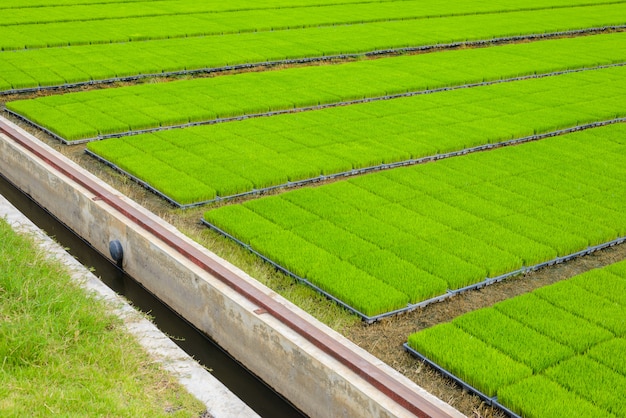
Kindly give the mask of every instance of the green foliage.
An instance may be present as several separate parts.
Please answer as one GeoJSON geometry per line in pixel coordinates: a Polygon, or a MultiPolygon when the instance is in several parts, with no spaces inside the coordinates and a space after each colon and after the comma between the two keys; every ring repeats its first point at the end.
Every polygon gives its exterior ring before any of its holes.
{"type": "Polygon", "coordinates": [[[497,394],[498,402],[523,416],[626,416],[626,404],[622,396],[626,389],[626,361],[623,354],[626,349],[626,340],[620,338],[625,318],[623,306],[597,295],[621,294],[624,277],[615,275],[609,271],[623,272],[624,261],[602,269],[592,270],[574,277],[534,291],[458,317],[451,322],[412,334],[408,339],[410,345],[431,360],[480,390],[488,388],[490,396],[497,394]],[[523,374],[505,382],[497,375],[491,380],[489,374],[496,372],[486,368],[494,366],[486,360],[476,360],[469,373],[468,359],[479,357],[488,350],[493,350],[498,354],[493,356],[500,367],[505,367],[500,357],[527,365],[533,370],[531,378],[523,374]],[[472,382],[480,381],[479,386],[472,382]]]}
{"type": "Polygon", "coordinates": [[[615,338],[598,345],[590,349],[587,353],[587,355],[624,376],[626,376],[626,358],[623,354],[626,349],[626,339],[615,338]]]}
{"type": "Polygon", "coordinates": [[[578,416],[602,418],[610,416],[606,410],[601,409],[584,399],[571,392],[542,375],[535,375],[498,391],[498,401],[507,406],[520,415],[530,417],[559,418],[566,416],[578,416]]]}
{"type": "MultiPolygon", "coordinates": [[[[439,2],[433,7],[418,1],[350,4],[332,6],[344,14],[329,12],[317,14],[306,8],[288,8],[257,12],[262,18],[254,18],[252,11],[222,14],[221,20],[227,15],[240,16],[244,21],[232,21],[227,28],[219,21],[220,13],[188,14],[112,19],[52,23],[44,25],[26,24],[18,34],[12,26],[0,27],[1,48],[22,48],[29,45],[40,49],[1,52],[0,72],[13,88],[37,87],[37,76],[56,77],[55,85],[69,80],[78,81],[100,80],[118,76],[219,67],[228,65],[348,53],[361,53],[373,50],[437,44],[458,41],[489,39],[497,37],[623,24],[618,17],[623,13],[621,4],[578,7],[558,1],[564,8],[551,10],[546,2],[540,3],[541,10],[530,10],[507,13],[506,23],[499,13],[475,14],[478,8],[488,11],[522,8],[518,3],[508,5],[488,3],[479,5],[458,0],[471,15],[443,16],[434,10],[444,8],[446,15],[459,7],[439,2]],[[300,22],[300,26],[326,24],[354,21],[355,7],[363,9],[363,16],[357,19],[371,22],[360,24],[264,31],[271,19],[281,19],[286,14],[300,22]],[[434,17],[415,21],[416,8],[419,14],[434,17]],[[74,44],[71,48],[45,48],[49,45],[63,45],[74,44]],[[390,12],[408,20],[388,20],[390,12]],[[152,40],[144,42],[126,42],[141,38],[152,40]],[[255,33],[231,33],[256,29],[255,33]],[[193,36],[201,33],[213,33],[213,36],[193,36]],[[335,39],[343,39],[339,45],[335,39]]],[[[580,48],[573,46],[562,62],[570,61],[575,66],[598,51],[591,46],[580,48]]],[[[568,53],[552,53],[547,51],[536,55],[537,70],[550,69],[552,64],[568,53]]],[[[506,67],[509,60],[515,68],[525,65],[524,60],[517,57],[498,59],[486,57],[491,66],[506,67]]],[[[482,79],[484,67],[476,62],[458,66],[482,79]]],[[[424,65],[425,73],[445,74],[438,61],[424,65]]],[[[394,92],[400,89],[387,84],[384,91],[394,92]]],[[[614,46],[617,52],[621,41],[616,41],[614,46]]],[[[366,78],[364,85],[375,84],[366,78]]]]}
{"type": "Polygon", "coordinates": [[[518,381],[533,374],[530,368],[516,361],[480,340],[463,331],[452,324],[447,323],[410,335],[408,339],[409,346],[489,396],[494,396],[499,388],[518,381]]]}
{"type": "MultiPolygon", "coordinates": [[[[441,141],[456,141],[455,151],[467,145],[465,137],[449,136],[450,117],[459,126],[470,122],[466,116],[495,98],[509,97],[510,102],[517,102],[520,88],[536,97],[550,97],[573,85],[591,95],[599,94],[603,97],[622,95],[618,87],[626,81],[614,81],[614,90],[596,93],[598,84],[606,77],[619,74],[626,80],[626,67],[598,70],[489,86],[335,108],[226,123],[128,137],[124,140],[146,154],[154,154],[171,164],[178,159],[181,172],[194,161],[198,169],[187,170],[187,174],[210,186],[223,196],[349,170],[374,163],[370,156],[381,156],[377,160],[403,161],[413,152],[409,143],[426,128],[430,131],[429,139],[435,146],[441,141]],[[372,126],[365,134],[360,122],[372,120],[374,115],[392,123],[372,126]]],[[[463,158],[463,162],[450,162],[451,175],[444,183],[475,197],[471,207],[460,208],[448,197],[432,196],[427,190],[435,183],[440,184],[448,168],[424,168],[426,176],[418,184],[427,192],[417,200],[412,195],[414,175],[403,184],[401,179],[376,177],[357,185],[362,188],[375,188],[379,194],[436,221],[456,227],[473,225],[489,211],[480,200],[495,203],[493,217],[514,233],[536,242],[538,246],[530,250],[534,254],[546,252],[544,246],[553,248],[560,255],[570,254],[574,248],[605,241],[607,236],[625,231],[626,214],[601,201],[604,223],[581,220],[577,227],[572,226],[574,221],[593,211],[589,204],[580,206],[580,216],[573,209],[570,196],[581,196],[581,187],[592,193],[597,188],[588,182],[581,183],[579,172],[568,172],[562,185],[548,181],[569,168],[561,160],[538,158],[545,147],[538,143],[535,147],[523,147],[512,154],[499,152],[495,163],[503,168],[475,171],[472,167],[485,167],[492,164],[479,155],[463,158]],[[541,222],[526,214],[545,206],[541,222]],[[531,154],[533,159],[529,167],[524,163],[531,154]],[[547,168],[551,177],[539,177],[547,168]],[[500,173],[496,180],[486,173],[500,173]],[[516,172],[523,172],[526,178],[520,179],[516,172]],[[467,184],[462,186],[455,180],[460,178],[467,184]],[[471,183],[466,183],[469,176],[475,177],[471,183]],[[384,181],[389,187],[380,186],[384,181]],[[503,215],[509,207],[508,216],[503,215]]],[[[58,106],[53,99],[41,98],[55,104],[55,120],[59,120],[57,112],[68,112],[79,121],[80,108],[90,124],[105,120],[111,131],[116,126],[130,126],[124,121],[112,121],[113,116],[93,110],[78,102],[58,106]]],[[[497,125],[491,122],[475,133],[475,145],[485,144],[494,134],[501,140],[523,133],[515,123],[504,129],[512,116],[502,111],[497,125]]],[[[623,181],[609,179],[597,199],[614,190],[618,190],[623,181]]],[[[540,108],[549,118],[554,109],[547,104],[529,104],[528,110],[540,108]]],[[[562,127],[576,125],[576,118],[563,116],[562,127]]],[[[595,184],[608,176],[592,168],[595,184]]],[[[116,147],[119,141],[105,140],[98,148],[116,147]]],[[[575,94],[562,99],[585,107],[575,94]]],[[[606,143],[610,140],[592,137],[589,142],[606,143]]],[[[588,150],[605,158],[602,149],[588,150]]],[[[530,262],[528,254],[521,254],[520,259],[530,262]]],[[[142,180],[154,183],[149,175],[142,180]]],[[[620,150],[621,144],[612,144],[613,148],[620,150]]],[[[622,112],[620,105],[615,111],[622,112]]]]}
{"type": "Polygon", "coordinates": [[[545,375],[581,397],[605,409],[615,415],[622,417],[626,416],[626,401],[623,395],[626,391],[626,376],[620,374],[586,356],[576,356],[546,371],[545,375]]]}
{"type": "Polygon", "coordinates": [[[573,355],[573,350],[560,344],[525,325],[512,319],[492,308],[484,308],[456,318],[452,323],[517,361],[531,367],[535,373],[539,372],[554,364],[573,355]]]}
{"type": "MultiPolygon", "coordinates": [[[[247,202],[242,205],[247,210],[233,209],[236,205],[210,210],[205,217],[219,221],[217,225],[248,244],[254,238],[272,241],[271,245],[255,248],[265,256],[282,265],[282,259],[289,263],[285,267],[307,278],[320,274],[309,261],[293,256],[279,258],[295,237],[323,252],[332,255],[324,269],[332,269],[332,263],[342,266],[347,263],[357,276],[375,278],[405,295],[408,301],[415,303],[444,293],[446,289],[458,289],[493,277],[552,259],[559,254],[569,254],[584,249],[593,241],[605,242],[615,238],[615,230],[605,227],[605,211],[583,220],[581,215],[594,203],[593,198],[577,201],[578,211],[555,188],[570,190],[566,182],[573,170],[542,155],[546,147],[557,147],[565,154],[571,153],[583,139],[590,147],[585,150],[585,158],[602,158],[605,146],[616,147],[614,140],[626,131],[626,125],[613,125],[490,152],[489,159],[478,153],[428,164],[375,173],[313,188],[304,188],[247,202]],[[540,191],[528,205],[521,205],[515,184],[521,168],[526,173],[540,172],[545,175],[528,176],[524,187],[529,194],[534,183],[540,191]],[[555,175],[565,180],[557,186],[551,182],[555,175]],[[496,177],[501,186],[493,187],[492,176],[496,177]]],[[[525,347],[515,358],[537,369],[545,368],[569,352],[563,345],[580,352],[611,336],[604,328],[622,335],[626,328],[619,319],[623,313],[624,278],[615,274],[601,273],[607,280],[605,289],[600,282],[584,282],[588,292],[577,286],[563,296],[555,290],[543,290],[533,297],[538,312],[545,313],[543,322],[530,313],[515,316],[504,304],[500,311],[558,342],[551,351],[545,338],[530,337],[536,333],[528,329],[527,341],[538,349],[545,343],[555,357],[545,357],[544,352],[525,347]],[[569,297],[587,302],[587,292],[595,306],[574,314],[599,325],[594,326],[567,313],[569,306],[553,307],[569,297]],[[569,318],[572,325],[558,327],[549,318],[569,318]],[[584,335],[576,331],[586,324],[589,329],[584,335]]],[[[605,176],[615,189],[617,201],[626,203],[620,184],[621,177],[613,175],[612,166],[621,164],[619,159],[607,161],[605,176]]],[[[392,309],[402,308],[407,303],[403,300],[392,309]]],[[[584,192],[579,183],[575,189],[584,192]]]]}
{"type": "Polygon", "coordinates": [[[626,336],[626,307],[623,306],[567,282],[560,282],[554,285],[536,290],[534,294],[555,305],[572,312],[588,320],[609,330],[618,336],[626,336]]]}
{"type": "Polygon", "coordinates": [[[567,311],[557,307],[531,293],[495,304],[494,308],[512,318],[542,334],[547,336],[562,344],[570,347],[577,353],[583,353],[591,347],[601,342],[612,338],[613,334],[607,330],[591,323],[567,311]]]}
{"type": "Polygon", "coordinates": [[[343,301],[350,306],[369,316],[380,314],[401,307],[406,306],[409,300],[408,296],[359,269],[289,231],[283,230],[261,235],[250,240],[252,248],[264,254],[272,254],[273,260],[298,275],[307,279],[315,285],[343,301]],[[289,241],[289,245],[283,244],[289,241]]]}
{"type": "Polygon", "coordinates": [[[616,275],[604,270],[592,270],[589,272],[578,276],[572,280],[573,283],[597,295],[605,298],[626,307],[626,278],[616,275]]]}

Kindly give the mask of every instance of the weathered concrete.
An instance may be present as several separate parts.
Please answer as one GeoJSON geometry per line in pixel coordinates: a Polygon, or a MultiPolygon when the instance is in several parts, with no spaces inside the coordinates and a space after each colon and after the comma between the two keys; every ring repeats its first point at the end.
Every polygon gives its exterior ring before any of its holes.
{"type": "Polygon", "coordinates": [[[30,236],[41,250],[48,254],[50,258],[63,264],[67,269],[73,280],[89,292],[106,302],[111,312],[122,319],[127,330],[132,334],[155,361],[159,362],[164,369],[168,371],[193,395],[205,404],[209,415],[216,418],[257,417],[259,416],[231,392],[209,372],[194,360],[125,300],[109,288],[84,266],[71,256],[57,243],[49,237],[0,195],[0,218],[5,219],[16,232],[30,236]]]}
{"type": "Polygon", "coordinates": [[[0,119],[0,127],[21,137],[20,143],[0,133],[0,172],[104,254],[108,254],[109,241],[118,239],[124,247],[124,269],[139,280],[144,286],[197,327],[212,337],[216,342],[304,412],[313,417],[346,416],[364,417],[423,416],[462,416],[459,412],[428,393],[377,359],[233,266],[186,237],[173,227],[41,143],[32,146],[29,141],[38,141],[12,124],[0,119]],[[50,166],[64,166],[65,175],[50,166]],[[96,186],[86,187],[87,182],[96,186]]]}

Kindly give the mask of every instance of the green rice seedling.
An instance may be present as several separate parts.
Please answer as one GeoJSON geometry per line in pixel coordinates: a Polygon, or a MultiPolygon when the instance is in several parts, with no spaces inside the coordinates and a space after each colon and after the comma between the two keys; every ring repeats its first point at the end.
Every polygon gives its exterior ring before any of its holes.
{"type": "MultiPolygon", "coordinates": [[[[62,122],[64,123],[61,129],[56,129],[55,132],[57,134],[68,141],[80,140],[80,139],[97,137],[99,134],[98,130],[91,126],[78,121],[73,120],[69,122],[62,122]]],[[[72,119],[65,116],[64,119],[72,119]]]]}
{"type": "Polygon", "coordinates": [[[300,225],[313,223],[321,220],[321,217],[305,209],[278,196],[273,196],[264,198],[250,201],[244,204],[246,208],[276,224],[282,228],[290,230],[300,225]]]}
{"type": "Polygon", "coordinates": [[[371,276],[347,263],[342,263],[338,266],[327,263],[310,275],[312,281],[320,283],[321,279],[325,280],[330,293],[338,295],[341,300],[368,316],[372,316],[402,308],[407,306],[409,300],[408,296],[385,283],[376,279],[371,276]]]}
{"type": "Polygon", "coordinates": [[[521,380],[533,374],[531,369],[467,333],[450,323],[446,323],[409,335],[408,340],[409,346],[466,382],[489,396],[494,396],[498,389],[521,380]]]}
{"type": "MultiPolygon", "coordinates": [[[[421,239],[426,239],[431,236],[440,234],[450,230],[447,226],[417,213],[397,204],[388,204],[377,207],[368,208],[367,213],[377,219],[413,237],[421,239]]],[[[408,242],[404,236],[399,236],[394,245],[397,245],[402,242],[408,242]]]]}
{"type": "Polygon", "coordinates": [[[514,320],[492,308],[484,308],[456,318],[451,322],[468,333],[501,351],[515,360],[532,368],[535,373],[574,355],[574,351],[570,348],[560,344],[521,323],[514,320]]]}
{"type": "Polygon", "coordinates": [[[337,212],[330,217],[325,218],[340,228],[347,230],[365,240],[375,244],[383,248],[387,248],[412,239],[412,235],[366,213],[361,211],[347,210],[344,212],[337,208],[337,212]]]}
{"type": "Polygon", "coordinates": [[[559,256],[567,255],[583,249],[587,247],[587,240],[579,235],[573,235],[536,219],[526,214],[524,215],[520,214],[498,219],[498,223],[505,227],[510,229],[515,232],[547,245],[555,249],[559,256]]]}
{"type": "Polygon", "coordinates": [[[414,198],[401,202],[401,205],[426,217],[434,220],[450,227],[454,229],[480,222],[481,219],[467,212],[442,202],[439,200],[423,193],[420,194],[416,193],[414,198]]]}
{"type": "Polygon", "coordinates": [[[610,272],[623,278],[626,278],[626,261],[622,261],[610,265],[606,267],[606,271],[610,272]]]}
{"type": "MultiPolygon", "coordinates": [[[[144,59],[142,60],[138,59],[146,55],[144,45],[136,45],[138,51],[133,54],[132,53],[128,54],[128,53],[124,54],[120,51],[113,55],[124,57],[130,58],[126,60],[121,60],[127,65],[133,64],[135,65],[139,64],[145,66],[154,66],[154,60],[148,60],[144,59]]],[[[302,45],[292,41],[285,44],[292,50],[294,43],[300,51],[300,56],[305,56],[313,54],[319,56],[320,52],[312,45],[302,45]]],[[[259,42],[251,43],[252,39],[246,39],[249,46],[247,47],[249,57],[248,58],[248,62],[252,62],[252,56],[255,52],[258,56],[258,48],[254,48],[254,44],[256,44],[259,42]]],[[[279,54],[270,52],[265,52],[259,56],[260,60],[267,59],[271,59],[272,55],[276,58],[285,56],[284,52],[279,54]]],[[[166,57],[159,57],[159,62],[162,63],[160,67],[164,68],[166,67],[165,63],[170,63],[174,60],[170,57],[169,59],[163,59],[166,57]]],[[[388,32],[390,33],[388,35],[390,38],[393,33],[398,40],[397,33],[402,33],[404,32],[406,36],[410,37],[410,32],[406,32],[406,28],[403,32],[402,30],[388,32]]],[[[215,55],[215,49],[216,49],[214,45],[210,45],[210,47],[204,47],[206,48],[203,52],[208,55],[209,51],[214,53],[211,55],[215,55]]],[[[180,59],[181,52],[185,52],[186,48],[172,48],[180,59]]],[[[364,50],[369,50],[373,47],[371,39],[370,42],[366,40],[364,50]],[[369,49],[367,46],[368,42],[370,44],[369,49]]],[[[434,62],[428,67],[437,68],[441,73],[441,69],[444,66],[438,65],[437,66],[438,62],[434,62]]],[[[582,46],[576,46],[576,48],[580,50],[583,55],[587,50],[584,45],[582,46]]],[[[195,66],[191,67],[200,68],[207,67],[206,63],[199,63],[195,66]]],[[[146,73],[146,72],[150,73],[155,72],[154,70],[150,71],[142,71],[141,69],[137,69],[134,73],[146,73]]],[[[516,68],[522,67],[519,71],[524,72],[523,67],[523,63],[517,62],[516,68]]],[[[534,52],[536,54],[540,54],[541,51],[532,51],[528,55],[532,57],[534,52]]],[[[167,48],[159,47],[158,46],[157,50],[164,50],[167,48]]],[[[596,49],[591,48],[591,51],[597,51],[598,47],[596,44],[596,49]]],[[[275,41],[268,43],[272,43],[275,45],[280,43],[275,41]]],[[[181,65],[178,69],[182,69],[186,67],[181,65]]],[[[384,26],[387,26],[395,22],[390,22],[384,26]]],[[[487,61],[492,62],[497,60],[490,59],[487,61]]],[[[181,40],[174,39],[171,41],[176,41],[180,42],[181,40]]],[[[240,51],[242,48],[233,48],[240,51]]],[[[530,66],[531,70],[535,70],[536,69],[530,66]]],[[[361,32],[368,33],[368,31],[358,31],[361,32]]],[[[405,42],[406,44],[410,44],[413,42],[405,42]]],[[[337,46],[335,44],[334,49],[336,50],[337,46]]],[[[352,32],[356,32],[354,27],[352,32]]],[[[397,24],[404,23],[402,22],[397,22],[397,24]]],[[[383,31],[386,33],[389,31],[383,31]]],[[[545,51],[543,55],[546,55],[545,51]]],[[[46,62],[43,59],[42,62],[46,62]]],[[[467,68],[464,65],[463,68],[467,68]]],[[[323,29],[322,27],[318,29],[323,29]]],[[[371,28],[369,32],[371,33],[371,28]]],[[[383,34],[382,32],[379,36],[383,34]]],[[[382,27],[379,29],[383,29],[382,27]]],[[[357,34],[355,33],[353,36],[357,34]]],[[[228,37],[228,35],[225,36],[228,37]]]]}
{"type": "Polygon", "coordinates": [[[487,277],[487,273],[485,269],[478,267],[450,254],[441,248],[417,239],[408,242],[400,243],[396,246],[388,249],[399,257],[436,276],[446,281],[450,289],[457,289],[483,280],[487,277]]]}
{"type": "Polygon", "coordinates": [[[583,353],[591,347],[601,342],[613,338],[613,334],[607,330],[591,323],[567,311],[557,307],[531,293],[528,293],[493,305],[495,309],[542,334],[547,336],[564,345],[570,347],[577,353],[583,353]]]}
{"type": "MultiPolygon", "coordinates": [[[[128,127],[127,129],[132,130],[130,131],[137,130],[146,129],[151,127],[158,126],[158,122],[154,119],[148,116],[143,113],[131,108],[132,109],[127,109],[126,115],[122,112],[116,112],[111,114],[112,117],[118,120],[128,127]]],[[[115,133],[117,128],[110,128],[101,128],[102,131],[106,131],[111,133],[115,133]]]]}
{"type": "Polygon", "coordinates": [[[578,286],[574,286],[567,282],[560,282],[553,285],[535,290],[534,294],[543,299],[557,306],[600,326],[604,327],[618,336],[622,336],[626,335],[626,323],[624,320],[626,313],[626,308],[605,298],[596,295],[578,286]]]}
{"type": "Polygon", "coordinates": [[[359,254],[351,258],[349,262],[356,267],[392,286],[402,292],[409,296],[409,303],[416,303],[444,293],[447,288],[447,283],[443,280],[432,275],[399,258],[387,250],[359,254]]]}
{"type": "Polygon", "coordinates": [[[466,227],[460,229],[461,232],[515,255],[520,258],[525,266],[530,266],[556,258],[558,254],[556,250],[544,244],[540,243],[518,233],[516,233],[497,224],[497,222],[486,221],[466,227]]]}
{"type": "Polygon", "coordinates": [[[110,65],[106,65],[107,61],[110,61],[105,57],[97,57],[91,58],[88,53],[80,56],[80,60],[75,59],[70,62],[66,62],[66,64],[70,64],[89,76],[89,79],[83,81],[96,80],[103,80],[118,77],[118,72],[123,73],[127,71],[128,66],[108,63],[110,65]]]}
{"type": "Polygon", "coordinates": [[[349,260],[362,254],[374,253],[379,250],[379,247],[360,238],[324,220],[312,222],[304,222],[292,229],[292,232],[343,260],[349,260]]]}
{"type": "Polygon", "coordinates": [[[587,246],[593,246],[616,239],[618,236],[618,232],[607,227],[593,219],[589,220],[576,216],[570,214],[560,210],[556,207],[550,206],[551,207],[538,208],[534,215],[543,222],[548,224],[572,235],[581,235],[587,239],[587,246]]]}
{"type": "MultiPolygon", "coordinates": [[[[387,177],[385,172],[381,172],[381,175],[372,175],[351,180],[351,183],[359,187],[360,188],[383,198],[388,202],[396,203],[411,199],[414,199],[420,195],[420,190],[416,190],[419,184],[414,184],[410,186],[405,185],[387,177]]],[[[397,170],[391,170],[392,172],[397,170]]],[[[406,175],[408,173],[402,173],[406,175]]]]}
{"type": "Polygon", "coordinates": [[[522,259],[511,253],[501,250],[494,246],[485,243],[456,230],[449,230],[441,234],[432,235],[425,240],[468,262],[485,269],[488,277],[495,277],[505,273],[517,270],[523,266],[522,259]]]}
{"type": "Polygon", "coordinates": [[[18,101],[16,102],[9,102],[5,105],[7,109],[20,114],[26,117],[32,121],[42,126],[47,127],[46,120],[52,120],[56,121],[65,115],[64,113],[59,111],[53,107],[48,106],[44,103],[36,101],[18,101]]]}
{"type": "Polygon", "coordinates": [[[542,375],[535,375],[498,390],[498,401],[522,416],[533,416],[551,418],[560,418],[564,416],[578,416],[602,418],[607,416],[607,411],[582,398],[542,375]]]}
{"type": "Polygon", "coordinates": [[[626,307],[626,279],[604,270],[592,270],[579,275],[571,279],[571,283],[593,293],[626,307]]]}
{"type": "Polygon", "coordinates": [[[358,209],[366,211],[369,209],[389,204],[388,200],[378,195],[363,189],[359,184],[359,179],[367,179],[373,177],[377,177],[373,174],[368,174],[368,175],[326,185],[323,188],[319,189],[319,193],[331,196],[338,200],[341,200],[358,209]]]}
{"type": "Polygon", "coordinates": [[[626,402],[623,395],[626,391],[626,377],[595,361],[587,356],[576,356],[566,361],[545,371],[545,375],[585,399],[617,416],[626,416],[626,402]]]}
{"type": "Polygon", "coordinates": [[[247,244],[250,244],[251,240],[262,235],[270,234],[281,230],[280,226],[253,212],[247,208],[241,205],[229,205],[220,208],[205,212],[204,219],[226,232],[233,235],[237,235],[238,239],[247,244]]]}
{"type": "Polygon", "coordinates": [[[37,81],[38,86],[42,87],[55,86],[63,83],[65,81],[55,73],[45,68],[40,69],[34,68],[28,69],[28,75],[37,81]]]}
{"type": "Polygon", "coordinates": [[[523,199],[525,198],[504,187],[494,185],[488,181],[484,181],[475,184],[471,184],[463,188],[468,193],[473,194],[498,205],[502,207],[508,208],[515,213],[532,213],[540,204],[539,202],[529,199],[523,199]]]}
{"type": "Polygon", "coordinates": [[[588,219],[593,219],[597,222],[611,229],[616,230],[619,236],[626,236],[626,228],[625,224],[626,218],[622,212],[613,209],[609,207],[613,198],[619,199],[620,195],[611,195],[607,198],[607,193],[602,193],[571,200],[560,202],[558,206],[559,210],[569,213],[579,218],[588,219]]]}
{"type": "MultiPolygon", "coordinates": [[[[568,194],[561,191],[556,188],[550,187],[543,182],[538,182],[530,181],[521,176],[507,176],[490,180],[495,184],[506,188],[528,199],[540,201],[542,205],[551,205],[570,198],[568,194]]],[[[533,149],[532,155],[541,158],[542,152],[538,149],[533,149]]],[[[525,157],[522,155],[516,156],[518,161],[525,157]]]]}
{"type": "Polygon", "coordinates": [[[592,358],[619,373],[623,376],[626,376],[626,358],[623,354],[626,347],[626,339],[615,338],[599,344],[592,348],[587,352],[587,356],[592,358]]]}
{"type": "Polygon", "coordinates": [[[390,286],[368,275],[364,272],[332,255],[292,233],[284,230],[276,233],[262,236],[252,239],[252,247],[263,253],[271,253],[278,263],[293,272],[307,279],[320,288],[336,296],[351,306],[367,315],[375,315],[405,306],[408,302],[408,297],[390,286]]]}
{"type": "Polygon", "coordinates": [[[60,64],[55,65],[53,69],[54,73],[59,76],[59,80],[64,80],[62,81],[57,81],[54,85],[58,85],[63,83],[68,84],[80,83],[90,79],[89,75],[73,66],[69,65],[64,66],[60,64]]]}
{"type": "MultiPolygon", "coordinates": [[[[288,161],[281,159],[273,159],[271,153],[266,153],[268,154],[259,156],[262,161],[253,161],[247,158],[243,159],[234,157],[222,161],[222,167],[232,172],[239,172],[242,178],[246,179],[252,184],[254,189],[262,189],[279,184],[286,184],[289,180],[289,174],[283,168],[288,161]]],[[[242,193],[250,190],[241,188],[242,193]]]]}

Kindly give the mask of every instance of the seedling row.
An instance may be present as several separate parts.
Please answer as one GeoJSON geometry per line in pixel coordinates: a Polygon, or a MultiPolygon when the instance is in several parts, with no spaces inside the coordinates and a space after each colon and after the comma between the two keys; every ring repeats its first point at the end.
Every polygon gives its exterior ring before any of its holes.
{"type": "Polygon", "coordinates": [[[626,54],[621,46],[626,42],[626,32],[603,35],[558,39],[532,43],[507,45],[487,48],[446,51],[436,54],[424,54],[355,62],[334,66],[316,66],[257,73],[246,73],[231,77],[207,78],[166,83],[146,84],[122,88],[81,92],[7,103],[7,108],[59,136],[66,141],[92,139],[108,134],[115,134],[255,114],[416,92],[531,75],[626,62],[626,54]],[[484,62],[489,62],[490,66],[485,69],[484,62]]]}
{"type": "Polygon", "coordinates": [[[409,335],[407,349],[446,370],[448,374],[470,386],[489,402],[495,401],[518,414],[525,416],[557,417],[566,416],[626,416],[626,402],[622,396],[626,388],[626,365],[623,354],[626,349],[626,296],[626,261],[601,269],[593,270],[575,277],[461,316],[452,321],[409,335]]]}
{"type": "MultiPolygon", "coordinates": [[[[200,2],[193,0],[160,0],[156,1],[136,0],[126,0],[102,1],[86,0],[82,1],[67,1],[55,2],[43,1],[38,4],[30,2],[26,5],[21,1],[0,4],[0,9],[10,9],[10,13],[4,13],[0,19],[0,26],[62,22],[128,18],[151,16],[157,16],[204,13],[211,12],[225,12],[249,10],[266,10],[282,8],[291,8],[359,3],[366,3],[361,0],[283,0],[265,1],[261,3],[248,0],[233,0],[226,2],[200,2]]],[[[392,2],[398,0],[376,0],[365,2],[373,3],[392,2]]],[[[434,7],[435,11],[443,8],[441,3],[438,9],[434,7]]]]}
{"type": "MultiPolygon", "coordinates": [[[[623,104],[626,87],[626,66],[603,69],[438,93],[278,116],[166,131],[88,143],[89,151],[119,167],[126,172],[141,179],[181,205],[203,202],[279,185],[398,162],[407,162],[487,144],[494,144],[556,130],[626,116],[623,104]]],[[[85,116],[98,117],[91,109],[85,116]]],[[[46,114],[43,108],[39,113],[43,118],[46,114]]]]}
{"type": "MultiPolygon", "coordinates": [[[[626,4],[615,4],[515,12],[506,13],[506,20],[499,14],[484,14],[416,20],[406,20],[249,33],[138,42],[108,43],[101,45],[82,45],[66,48],[46,48],[49,42],[37,36],[40,49],[0,52],[0,91],[17,90],[154,74],[212,69],[241,65],[257,65],[269,62],[364,54],[376,51],[429,48],[434,45],[485,42],[496,39],[524,38],[565,31],[595,31],[626,24],[622,18],[626,13],[626,4]]],[[[89,32],[78,31],[70,24],[68,34],[89,37],[89,32]]],[[[58,42],[66,45],[67,39],[58,42]]],[[[6,42],[12,42],[8,36],[6,42]]]]}
{"type": "MultiPolygon", "coordinates": [[[[282,30],[333,25],[344,25],[403,20],[407,20],[424,31],[452,29],[452,22],[459,22],[467,29],[475,28],[475,10],[471,16],[433,17],[425,20],[430,14],[421,1],[415,0],[404,1],[329,5],[324,7],[315,6],[311,7],[247,10],[243,11],[198,13],[112,19],[27,24],[4,26],[0,25],[0,50],[80,45],[98,43],[108,43],[162,39],[178,37],[192,37],[282,30]]],[[[564,8],[554,9],[544,13],[533,11],[512,13],[512,20],[523,21],[520,16],[526,13],[541,13],[536,16],[544,21],[554,19],[555,13],[567,13],[574,9],[573,17],[584,17],[588,4],[588,0],[579,0],[564,8]]],[[[492,4],[486,11],[492,12],[481,16],[492,25],[501,19],[502,8],[492,4]]],[[[551,6],[550,2],[535,1],[534,7],[544,9],[551,6]]],[[[610,3],[609,0],[599,0],[592,10],[606,8],[602,3],[610,3]]],[[[513,4],[512,9],[532,9],[527,5],[513,4]]],[[[469,12],[476,7],[464,1],[469,12]]]]}
{"type": "Polygon", "coordinates": [[[422,165],[385,171],[313,188],[305,188],[236,205],[225,206],[205,213],[205,220],[297,275],[306,279],[366,316],[373,316],[398,309],[526,266],[531,266],[626,236],[626,216],[621,209],[626,201],[623,189],[626,184],[625,124],[616,124],[531,143],[422,165]]]}

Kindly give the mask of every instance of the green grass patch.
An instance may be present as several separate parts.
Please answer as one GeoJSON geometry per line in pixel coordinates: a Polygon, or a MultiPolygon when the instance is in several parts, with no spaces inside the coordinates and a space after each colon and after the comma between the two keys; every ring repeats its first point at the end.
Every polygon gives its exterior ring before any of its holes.
{"type": "Polygon", "coordinates": [[[78,288],[61,266],[46,259],[29,240],[14,233],[4,220],[0,220],[0,326],[0,408],[3,416],[46,416],[52,414],[94,416],[197,416],[206,408],[187,393],[150,359],[131,336],[127,335],[120,320],[112,316],[102,303],[78,288]]]}

